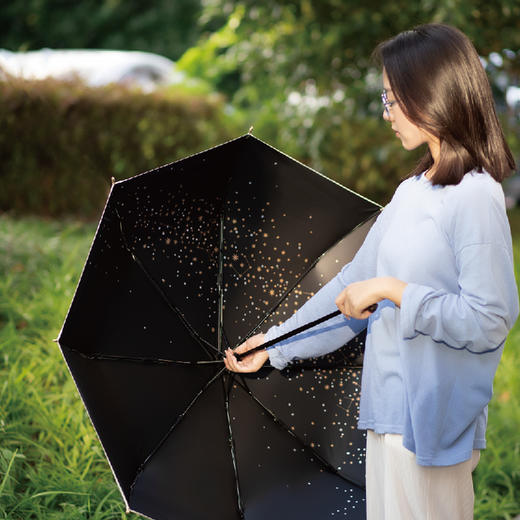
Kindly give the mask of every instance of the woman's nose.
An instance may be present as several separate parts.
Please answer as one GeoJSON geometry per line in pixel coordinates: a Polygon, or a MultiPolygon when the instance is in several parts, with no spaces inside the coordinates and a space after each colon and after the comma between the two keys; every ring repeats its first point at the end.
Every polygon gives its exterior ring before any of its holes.
{"type": "Polygon", "coordinates": [[[383,119],[387,121],[390,121],[390,115],[387,109],[385,108],[383,111],[383,119]]]}

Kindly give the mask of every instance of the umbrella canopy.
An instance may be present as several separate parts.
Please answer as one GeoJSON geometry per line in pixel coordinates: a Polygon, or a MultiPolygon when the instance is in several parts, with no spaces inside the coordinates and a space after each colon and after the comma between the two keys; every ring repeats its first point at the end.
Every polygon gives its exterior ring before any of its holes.
{"type": "Polygon", "coordinates": [[[230,374],[223,365],[222,354],[227,346],[235,347],[252,334],[286,319],[353,257],[379,212],[379,207],[249,135],[245,136],[201,153],[114,184],[110,194],[58,342],[102,444],[128,509],[156,519],[310,519],[334,517],[364,518],[364,435],[355,429],[363,340],[358,338],[328,357],[297,363],[281,372],[267,366],[254,375],[230,374]]]}

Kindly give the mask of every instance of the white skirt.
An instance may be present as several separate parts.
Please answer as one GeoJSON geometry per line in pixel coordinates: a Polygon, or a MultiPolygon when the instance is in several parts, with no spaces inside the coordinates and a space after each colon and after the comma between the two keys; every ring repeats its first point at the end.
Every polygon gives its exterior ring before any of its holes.
{"type": "Polygon", "coordinates": [[[421,466],[417,464],[415,454],[403,447],[401,435],[391,434],[377,434],[368,429],[367,434],[366,463],[366,488],[367,520],[473,520],[474,495],[472,473],[479,461],[480,451],[474,449],[472,459],[452,466],[421,466]]]}

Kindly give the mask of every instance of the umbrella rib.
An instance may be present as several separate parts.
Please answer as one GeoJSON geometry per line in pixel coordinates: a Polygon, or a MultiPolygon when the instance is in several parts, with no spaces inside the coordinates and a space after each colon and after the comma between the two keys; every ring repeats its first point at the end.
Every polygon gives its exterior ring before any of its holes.
{"type": "Polygon", "coordinates": [[[224,366],[213,376],[209,379],[194,397],[183,412],[179,415],[168,431],[153,449],[139,467],[136,473],[136,475],[130,487],[130,495],[131,495],[138,479],[151,459],[163,445],[178,425],[193,406],[200,397],[213,382],[221,376],[226,369],[224,366]]]}
{"type": "Polygon", "coordinates": [[[222,206],[220,217],[219,232],[219,269],[217,281],[218,291],[218,321],[217,346],[218,352],[221,353],[222,351],[223,316],[223,265],[224,227],[224,211],[222,206]]]}
{"type": "MultiPolygon", "coordinates": [[[[295,282],[280,298],[259,322],[246,336],[247,339],[254,334],[259,329],[263,323],[269,319],[276,310],[294,289],[301,282],[323,257],[325,255],[345,238],[374,217],[375,214],[372,214],[357,225],[346,235],[344,235],[335,242],[316,258],[295,282]]],[[[235,348],[244,341],[242,340],[233,347],[235,348]]]]}
{"type": "Polygon", "coordinates": [[[70,351],[80,356],[85,359],[91,360],[108,361],[116,361],[131,362],[158,365],[170,365],[174,364],[183,365],[205,365],[220,364],[224,363],[223,359],[211,360],[188,361],[186,360],[175,360],[159,358],[137,357],[117,355],[99,353],[87,354],[76,349],[63,345],[65,347],[70,351]]]}
{"type": "Polygon", "coordinates": [[[152,285],[159,293],[167,305],[179,318],[181,322],[186,328],[193,339],[195,339],[207,354],[211,356],[210,352],[205,348],[207,347],[216,353],[220,352],[210,343],[199,335],[195,329],[191,326],[182,313],[169,299],[161,287],[148,271],[137,255],[133,252],[128,244],[123,228],[123,224],[117,208],[113,208],[119,221],[119,226],[124,246],[127,251],[138,266],[144,273],[152,285]]]}
{"type": "Polygon", "coordinates": [[[222,330],[223,332],[223,339],[225,342],[226,349],[227,348],[229,348],[230,344],[229,338],[227,334],[226,333],[224,326],[222,330]]]}
{"type": "Polygon", "coordinates": [[[362,369],[364,365],[357,365],[359,364],[351,365],[346,365],[341,361],[337,361],[324,366],[317,365],[313,366],[302,366],[298,365],[297,367],[301,370],[313,370],[317,369],[322,370],[326,370],[338,368],[357,369],[362,369]]]}
{"type": "MultiPolygon", "coordinates": [[[[226,416],[228,425],[229,435],[229,439],[232,462],[233,467],[235,476],[235,480],[237,496],[237,503],[239,511],[240,516],[243,520],[244,516],[244,509],[241,496],[239,479],[236,458],[235,445],[231,423],[229,404],[229,396],[234,378],[232,375],[229,379],[228,389],[224,388],[225,400],[226,416]]],[[[223,386],[225,381],[222,381],[223,386]]]]}
{"type": "Polygon", "coordinates": [[[257,405],[261,407],[268,416],[277,424],[294,438],[298,443],[302,445],[304,449],[311,453],[327,470],[335,474],[344,480],[364,489],[366,485],[351,478],[347,478],[342,475],[328,462],[318,453],[313,448],[307,444],[291,430],[291,428],[281,420],[254,395],[248,387],[242,375],[241,380],[236,379],[237,382],[257,405]]]}

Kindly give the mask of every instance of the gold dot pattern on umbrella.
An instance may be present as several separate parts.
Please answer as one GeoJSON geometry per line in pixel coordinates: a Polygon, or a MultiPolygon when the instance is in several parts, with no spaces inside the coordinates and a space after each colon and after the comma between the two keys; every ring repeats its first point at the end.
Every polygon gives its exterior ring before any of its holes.
{"type": "Polygon", "coordinates": [[[110,462],[128,508],[154,518],[289,518],[310,519],[335,517],[364,518],[363,466],[365,437],[355,429],[358,409],[363,336],[323,358],[296,362],[281,372],[268,367],[248,377],[227,373],[222,360],[223,349],[240,344],[247,337],[287,319],[351,259],[380,209],[377,205],[345,189],[249,135],[207,151],[114,184],[58,341],[110,462]]]}

